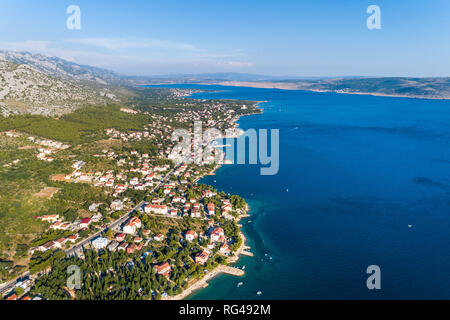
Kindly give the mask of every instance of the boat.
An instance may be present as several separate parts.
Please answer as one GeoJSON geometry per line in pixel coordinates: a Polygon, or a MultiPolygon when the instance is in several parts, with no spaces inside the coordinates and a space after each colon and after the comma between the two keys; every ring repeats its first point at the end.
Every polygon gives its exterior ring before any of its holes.
{"type": "Polygon", "coordinates": [[[244,266],[243,265],[242,270],[245,270],[246,266],[244,266]]]}
{"type": "Polygon", "coordinates": [[[263,292],[259,291],[258,290],[257,295],[262,295],[262,293],[263,292]]]}
{"type": "Polygon", "coordinates": [[[243,285],[243,282],[239,282],[237,285],[237,287],[239,287],[243,285]]]}

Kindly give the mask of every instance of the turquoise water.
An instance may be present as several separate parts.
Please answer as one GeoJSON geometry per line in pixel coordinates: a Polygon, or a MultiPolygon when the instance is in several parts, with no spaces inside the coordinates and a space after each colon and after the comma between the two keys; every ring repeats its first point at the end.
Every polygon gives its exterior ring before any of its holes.
{"type": "Polygon", "coordinates": [[[280,170],[277,176],[259,176],[259,166],[232,165],[221,168],[214,177],[206,177],[203,181],[227,192],[240,194],[246,198],[251,206],[251,218],[242,221],[255,258],[243,257],[237,265],[246,267],[246,276],[241,279],[223,275],[213,280],[208,288],[193,295],[191,299],[368,299],[450,298],[450,101],[410,99],[232,87],[188,86],[196,88],[217,89],[221,92],[196,94],[196,98],[219,98],[269,101],[261,105],[265,113],[241,118],[240,123],[241,128],[280,128],[280,170]],[[366,286],[366,270],[369,265],[379,265],[381,269],[381,291],[369,291],[366,286]],[[239,282],[245,283],[237,288],[239,282]]]}

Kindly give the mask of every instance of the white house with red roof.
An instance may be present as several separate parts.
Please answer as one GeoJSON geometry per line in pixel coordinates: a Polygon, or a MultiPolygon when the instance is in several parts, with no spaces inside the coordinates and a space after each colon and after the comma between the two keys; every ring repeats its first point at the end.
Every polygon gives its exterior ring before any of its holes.
{"type": "Polygon", "coordinates": [[[159,265],[155,265],[154,268],[156,270],[157,274],[162,275],[166,277],[169,277],[172,270],[170,264],[167,262],[164,263],[159,265]]]}
{"type": "Polygon", "coordinates": [[[202,252],[198,253],[195,257],[195,262],[201,265],[204,265],[208,261],[210,253],[208,250],[203,250],[202,252]]]}
{"type": "Polygon", "coordinates": [[[90,226],[88,225],[90,225],[92,221],[91,218],[86,218],[82,219],[79,225],[80,228],[86,228],[90,226]]]}
{"type": "Polygon", "coordinates": [[[115,238],[116,240],[120,242],[124,241],[126,237],[126,234],[122,233],[118,234],[115,236],[115,238]]]}
{"type": "Polygon", "coordinates": [[[223,242],[225,239],[224,231],[222,228],[218,227],[211,232],[210,237],[211,241],[214,242],[223,242]]]}
{"type": "Polygon", "coordinates": [[[194,241],[198,236],[197,232],[190,230],[187,233],[186,231],[185,239],[190,242],[194,241]]]}
{"type": "Polygon", "coordinates": [[[142,223],[140,219],[137,217],[132,217],[124,226],[122,230],[124,233],[131,234],[135,234],[137,230],[138,229],[142,227],[142,223]]]}
{"type": "Polygon", "coordinates": [[[165,205],[164,205],[149,204],[145,206],[145,212],[147,213],[151,213],[165,215],[168,213],[168,207],[165,205]]]}
{"type": "Polygon", "coordinates": [[[220,254],[221,253],[224,255],[229,255],[231,252],[229,245],[226,243],[225,243],[221,246],[220,250],[220,254]]]}
{"type": "Polygon", "coordinates": [[[215,205],[214,203],[210,203],[207,205],[207,209],[208,215],[213,216],[211,215],[215,215],[215,205]]]}

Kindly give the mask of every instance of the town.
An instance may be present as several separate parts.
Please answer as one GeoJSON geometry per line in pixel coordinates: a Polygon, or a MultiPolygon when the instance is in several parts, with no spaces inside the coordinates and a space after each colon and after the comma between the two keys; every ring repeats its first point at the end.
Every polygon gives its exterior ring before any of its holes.
{"type": "MultiPolygon", "coordinates": [[[[43,232],[32,240],[28,248],[29,265],[26,271],[0,288],[2,296],[9,300],[73,299],[169,299],[182,296],[205,284],[204,279],[221,272],[242,276],[243,272],[226,266],[236,261],[241,254],[251,255],[239,226],[239,220],[246,217],[249,209],[244,199],[236,195],[230,195],[198,182],[203,176],[213,174],[224,162],[220,148],[212,148],[212,157],[200,163],[187,161],[174,157],[173,131],[179,127],[193,131],[193,120],[206,119],[206,127],[237,130],[235,122],[240,118],[236,111],[256,112],[256,108],[213,101],[202,103],[200,109],[197,102],[178,102],[178,107],[186,111],[169,115],[125,107],[120,107],[120,113],[130,117],[145,116],[148,121],[140,130],[121,130],[112,126],[99,131],[100,139],[88,144],[71,144],[24,133],[19,130],[4,132],[5,139],[19,139],[26,150],[39,161],[51,163],[61,169],[60,173],[54,172],[49,176],[53,185],[43,188],[36,195],[54,202],[70,194],[84,192],[90,192],[80,209],[64,209],[60,212],[48,211],[32,218],[43,226],[43,232]],[[65,268],[72,265],[80,266],[84,272],[82,289],[70,289],[64,281],[67,277],[65,268]],[[130,290],[123,290],[123,275],[130,273],[133,285],[130,290]],[[97,200],[88,203],[89,198],[97,200]]],[[[11,171],[21,164],[19,158],[3,166],[11,171]]],[[[195,155],[190,150],[179,153],[182,158],[191,160],[195,155]]],[[[185,100],[186,92],[175,90],[174,97],[185,100]]],[[[199,143],[208,147],[215,140],[213,136],[199,143]]]]}

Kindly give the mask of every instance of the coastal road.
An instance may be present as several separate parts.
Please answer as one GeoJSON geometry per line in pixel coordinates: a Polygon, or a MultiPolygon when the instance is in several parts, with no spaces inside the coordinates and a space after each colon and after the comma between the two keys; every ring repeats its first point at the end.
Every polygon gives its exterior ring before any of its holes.
{"type": "MultiPolygon", "coordinates": [[[[161,188],[169,179],[170,177],[181,165],[176,165],[154,188],[150,190],[148,196],[130,211],[120,218],[108,225],[103,229],[90,236],[74,246],[64,251],[69,256],[73,256],[77,250],[81,249],[87,244],[100,235],[108,229],[112,229],[117,227],[123,224],[127,220],[128,220],[132,213],[145,204],[148,197],[150,195],[161,188]]],[[[14,289],[16,285],[20,280],[20,279],[30,277],[30,273],[27,271],[15,279],[1,285],[0,286],[0,294],[4,295],[14,289]]]]}

